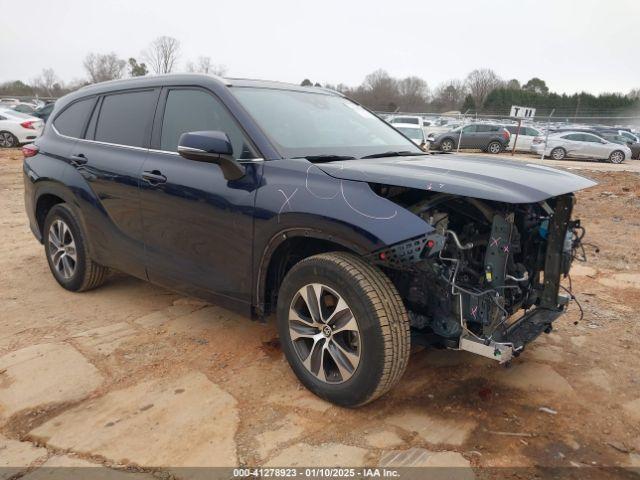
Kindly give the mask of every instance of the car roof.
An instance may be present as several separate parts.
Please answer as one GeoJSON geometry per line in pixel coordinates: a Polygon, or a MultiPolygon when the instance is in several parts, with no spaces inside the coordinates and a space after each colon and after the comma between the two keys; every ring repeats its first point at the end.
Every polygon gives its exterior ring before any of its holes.
{"type": "Polygon", "coordinates": [[[561,136],[559,135],[576,134],[589,134],[601,138],[598,132],[593,131],[579,130],[567,130],[569,131],[554,132],[550,135],[556,135],[561,136]]]}
{"type": "Polygon", "coordinates": [[[423,129],[419,125],[410,123],[394,123],[394,127],[403,127],[417,129],[423,129]]]}
{"type": "Polygon", "coordinates": [[[170,86],[185,86],[189,85],[207,87],[214,91],[230,87],[253,87],[290,90],[311,93],[319,93],[344,97],[340,92],[320,87],[304,87],[299,85],[275,81],[229,78],[223,78],[212,74],[190,73],[151,75],[139,77],[114,80],[88,85],[81,88],[59,99],[56,103],[62,109],[72,102],[85,97],[138,88],[154,88],[170,86]]]}
{"type": "Polygon", "coordinates": [[[223,85],[229,87],[235,86],[240,87],[255,87],[292,90],[307,92],[324,92],[337,95],[341,95],[339,92],[321,87],[307,87],[294,84],[276,81],[238,78],[223,78],[216,75],[195,73],[182,73],[178,74],[170,74],[150,75],[139,77],[115,80],[103,82],[82,87],[79,91],[86,95],[88,93],[104,93],[110,91],[127,88],[162,86],[166,86],[190,83],[214,84],[223,85]]]}

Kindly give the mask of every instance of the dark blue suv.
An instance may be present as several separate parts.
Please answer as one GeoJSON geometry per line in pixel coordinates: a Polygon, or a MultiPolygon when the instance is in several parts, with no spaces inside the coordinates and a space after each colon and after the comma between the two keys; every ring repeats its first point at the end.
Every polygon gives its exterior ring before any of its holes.
{"type": "Polygon", "coordinates": [[[100,286],[110,268],[262,318],[275,312],[283,350],[300,381],[319,396],[342,405],[357,406],[379,397],[397,383],[406,367],[412,342],[470,351],[504,362],[518,354],[564,311],[568,298],[560,293],[561,275],[566,275],[584,231],[572,217],[573,191],[593,185],[590,180],[546,167],[471,157],[425,154],[412,141],[366,109],[334,91],[272,82],[221,78],[204,75],[167,75],[110,82],[85,87],[59,100],[41,138],[24,149],[25,204],[32,231],[43,244],[53,276],[63,288],[79,292],[100,286]]]}

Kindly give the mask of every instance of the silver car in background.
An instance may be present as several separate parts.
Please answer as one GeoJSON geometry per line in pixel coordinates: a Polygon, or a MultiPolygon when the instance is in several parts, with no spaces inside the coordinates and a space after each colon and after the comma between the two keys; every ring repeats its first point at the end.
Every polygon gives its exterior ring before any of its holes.
{"type": "Polygon", "coordinates": [[[555,160],[561,160],[568,157],[575,158],[588,158],[602,160],[607,160],[612,163],[621,163],[626,159],[631,158],[632,152],[626,145],[610,142],[599,136],[591,133],[577,132],[562,132],[549,135],[547,144],[545,148],[545,137],[541,136],[534,139],[531,146],[531,151],[537,154],[548,156],[555,160]]]}

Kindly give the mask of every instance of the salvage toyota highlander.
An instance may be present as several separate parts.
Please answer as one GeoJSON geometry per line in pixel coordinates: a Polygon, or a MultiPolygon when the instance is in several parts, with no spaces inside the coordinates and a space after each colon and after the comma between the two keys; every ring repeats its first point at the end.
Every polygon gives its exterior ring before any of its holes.
{"type": "Polygon", "coordinates": [[[42,136],[24,149],[25,205],[33,233],[42,243],[53,276],[62,287],[77,292],[98,287],[112,269],[261,318],[275,312],[283,350],[295,374],[308,389],[325,399],[347,407],[365,404],[384,394],[398,382],[407,364],[412,342],[468,351],[506,363],[562,315],[571,297],[560,288],[585,231],[573,217],[574,191],[595,185],[591,180],[544,166],[448,154],[427,155],[407,137],[358,104],[333,91],[272,82],[221,78],[204,75],[167,75],[109,82],[85,87],[59,100],[42,136]]]}

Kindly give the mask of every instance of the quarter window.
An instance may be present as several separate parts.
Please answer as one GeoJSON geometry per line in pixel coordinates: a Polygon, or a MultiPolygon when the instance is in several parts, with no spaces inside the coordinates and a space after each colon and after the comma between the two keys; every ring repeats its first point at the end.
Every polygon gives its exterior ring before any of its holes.
{"type": "Polygon", "coordinates": [[[84,129],[87,120],[95,101],[95,98],[88,98],[73,103],[64,110],[58,115],[56,117],[53,124],[58,132],[63,135],[76,138],[80,138],[83,134],[84,129]]]}
{"type": "Polygon", "coordinates": [[[221,102],[205,91],[193,89],[177,89],[169,91],[167,98],[162,124],[162,129],[160,143],[161,150],[168,151],[176,151],[179,139],[183,133],[193,131],[221,131],[227,134],[232,144],[234,157],[240,159],[255,158],[255,155],[239,127],[221,102]]]}
{"type": "Polygon", "coordinates": [[[155,105],[156,92],[152,90],[107,95],[103,100],[96,128],[95,140],[120,145],[143,147],[147,146],[148,129],[155,105]]]}

